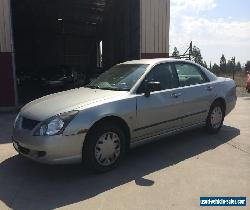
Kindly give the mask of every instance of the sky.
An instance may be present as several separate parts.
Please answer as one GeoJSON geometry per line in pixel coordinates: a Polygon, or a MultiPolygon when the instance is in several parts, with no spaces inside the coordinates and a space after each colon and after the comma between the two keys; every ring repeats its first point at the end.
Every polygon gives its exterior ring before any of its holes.
{"type": "Polygon", "coordinates": [[[250,0],[170,0],[171,4],[170,38],[170,53],[172,53],[175,46],[180,50],[180,54],[185,52],[188,47],[190,42],[193,41],[193,44],[200,48],[202,56],[207,63],[215,63],[219,64],[220,58],[223,53],[227,59],[231,59],[234,55],[236,57],[236,61],[240,61],[243,66],[247,60],[250,60],[250,0]]]}

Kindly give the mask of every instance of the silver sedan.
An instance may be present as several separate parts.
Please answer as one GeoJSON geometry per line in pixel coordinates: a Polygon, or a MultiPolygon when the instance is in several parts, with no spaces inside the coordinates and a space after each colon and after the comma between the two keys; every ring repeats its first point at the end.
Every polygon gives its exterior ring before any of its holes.
{"type": "Polygon", "coordinates": [[[13,144],[15,149],[24,156],[43,163],[54,164],[74,163],[83,161],[91,168],[98,171],[107,171],[117,166],[125,154],[127,149],[174,134],[198,127],[204,126],[209,133],[217,133],[223,125],[224,117],[232,111],[236,103],[236,85],[232,79],[217,77],[206,69],[192,62],[172,59],[151,59],[149,60],[136,60],[116,65],[85,87],[43,97],[28,104],[22,108],[15,121],[13,135],[13,144]]]}

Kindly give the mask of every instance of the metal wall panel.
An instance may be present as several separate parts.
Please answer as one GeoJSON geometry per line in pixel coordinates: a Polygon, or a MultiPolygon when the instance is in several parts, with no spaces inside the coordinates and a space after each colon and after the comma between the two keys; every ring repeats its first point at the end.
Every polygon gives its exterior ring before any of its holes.
{"type": "Polygon", "coordinates": [[[1,73],[0,80],[0,107],[11,106],[12,106],[16,105],[17,101],[16,86],[15,80],[13,52],[12,32],[11,15],[11,11],[10,0],[0,0],[0,75],[1,73]]]}
{"type": "Polygon", "coordinates": [[[161,56],[166,57],[169,53],[169,35],[170,13],[170,0],[140,0],[141,21],[141,27],[140,25],[141,31],[141,58],[148,57],[157,57],[161,56]]]}
{"type": "Polygon", "coordinates": [[[11,19],[10,0],[0,0],[0,52],[12,52],[13,50],[12,45],[13,47],[12,40],[12,32],[11,19]]]}

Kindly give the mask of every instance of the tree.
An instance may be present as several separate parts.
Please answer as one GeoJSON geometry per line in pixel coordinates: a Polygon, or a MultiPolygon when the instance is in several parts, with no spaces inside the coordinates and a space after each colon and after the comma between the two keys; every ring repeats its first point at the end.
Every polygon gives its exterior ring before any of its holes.
{"type": "Polygon", "coordinates": [[[204,61],[202,65],[203,67],[208,68],[206,61],[204,61]]]}
{"type": "Polygon", "coordinates": [[[236,64],[235,57],[232,57],[231,60],[231,72],[234,72],[235,74],[235,70],[236,64]]]}
{"type": "Polygon", "coordinates": [[[230,60],[228,60],[226,66],[226,72],[228,73],[232,73],[234,69],[234,66],[232,61],[230,60]]]}
{"type": "Polygon", "coordinates": [[[193,46],[192,53],[193,58],[194,62],[199,64],[201,65],[205,64],[203,62],[203,57],[202,57],[200,49],[196,46],[193,46]]]}
{"type": "Polygon", "coordinates": [[[178,50],[177,47],[174,47],[174,50],[172,54],[172,57],[176,58],[180,58],[180,55],[178,50]]]}
{"type": "Polygon", "coordinates": [[[215,72],[213,73],[218,74],[220,71],[220,66],[215,63],[214,64],[212,67],[212,72],[215,72]]]}
{"type": "Polygon", "coordinates": [[[250,61],[247,61],[246,65],[245,66],[245,71],[250,71],[250,61]]]}
{"type": "Polygon", "coordinates": [[[236,71],[236,68],[235,57],[232,57],[230,61],[229,59],[226,65],[226,69],[227,73],[232,73],[236,71]]]}
{"type": "Polygon", "coordinates": [[[235,70],[239,72],[242,71],[241,63],[239,62],[238,61],[235,67],[235,70]]]}
{"type": "Polygon", "coordinates": [[[226,59],[223,53],[222,56],[220,60],[220,70],[224,73],[226,73],[227,68],[226,70],[226,66],[227,62],[226,64],[226,59]]]}

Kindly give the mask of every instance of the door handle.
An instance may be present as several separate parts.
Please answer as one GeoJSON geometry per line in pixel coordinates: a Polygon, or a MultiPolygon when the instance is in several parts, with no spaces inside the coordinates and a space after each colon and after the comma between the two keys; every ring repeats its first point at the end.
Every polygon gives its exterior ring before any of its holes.
{"type": "Polygon", "coordinates": [[[211,86],[209,86],[205,89],[208,91],[212,91],[213,89],[213,87],[211,86]]]}
{"type": "Polygon", "coordinates": [[[182,96],[182,93],[174,93],[173,92],[172,97],[176,98],[180,98],[178,97],[182,96]]]}

